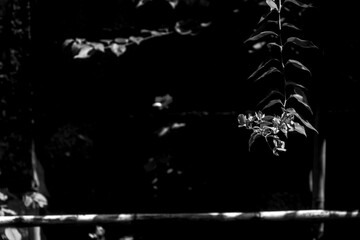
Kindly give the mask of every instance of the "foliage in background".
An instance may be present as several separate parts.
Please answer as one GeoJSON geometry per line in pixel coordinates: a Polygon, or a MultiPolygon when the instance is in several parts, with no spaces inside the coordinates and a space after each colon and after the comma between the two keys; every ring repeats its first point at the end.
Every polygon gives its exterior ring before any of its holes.
{"type": "Polygon", "coordinates": [[[295,0],[281,0],[277,1],[265,0],[270,9],[260,20],[257,27],[252,35],[244,43],[252,46],[250,53],[261,50],[265,51],[268,54],[261,55],[262,61],[256,70],[247,78],[255,84],[257,89],[268,89],[265,95],[257,104],[258,110],[253,114],[239,114],[238,119],[239,127],[245,127],[252,131],[249,141],[249,150],[257,138],[264,137],[274,155],[278,156],[280,151],[286,151],[285,140],[290,132],[296,132],[306,136],[306,128],[318,132],[305,117],[303,117],[313,113],[308,101],[307,91],[312,74],[310,69],[303,61],[300,53],[318,48],[311,41],[301,38],[302,29],[297,26],[296,20],[302,16],[303,12],[309,8],[314,7],[310,4],[305,4],[295,0]]]}

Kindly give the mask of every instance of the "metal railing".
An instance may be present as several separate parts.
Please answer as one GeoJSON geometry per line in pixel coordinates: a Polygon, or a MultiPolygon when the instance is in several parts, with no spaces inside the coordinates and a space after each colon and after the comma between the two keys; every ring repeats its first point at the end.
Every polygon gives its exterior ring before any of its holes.
{"type": "Polygon", "coordinates": [[[323,222],[333,220],[360,220],[360,215],[359,211],[345,211],[323,210],[298,210],[294,211],[272,211],[250,212],[228,212],[198,213],[142,213],[120,214],[78,214],[56,215],[48,215],[42,216],[32,215],[0,216],[0,227],[9,226],[21,227],[68,224],[100,224],[109,223],[128,224],[136,222],[167,220],[200,221],[248,221],[252,220],[267,221],[302,221],[323,222]]]}

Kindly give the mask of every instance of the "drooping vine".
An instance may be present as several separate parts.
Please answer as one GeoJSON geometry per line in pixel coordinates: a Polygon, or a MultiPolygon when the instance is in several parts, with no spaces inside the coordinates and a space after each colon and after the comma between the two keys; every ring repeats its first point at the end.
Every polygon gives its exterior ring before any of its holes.
{"type": "Polygon", "coordinates": [[[280,151],[286,151],[285,142],[289,132],[297,132],[307,137],[306,128],[318,132],[304,116],[312,115],[313,111],[308,102],[307,93],[309,82],[312,76],[312,72],[303,61],[299,55],[300,52],[307,51],[318,48],[310,41],[305,39],[301,36],[302,30],[296,24],[295,17],[301,17],[303,12],[313,6],[310,4],[305,4],[295,0],[266,0],[267,4],[270,8],[269,12],[262,16],[253,34],[244,42],[252,47],[251,51],[266,48],[265,58],[254,72],[249,76],[248,80],[255,84],[257,88],[264,88],[269,89],[258,103],[254,114],[239,114],[238,119],[239,127],[244,127],[252,131],[249,141],[249,150],[257,138],[264,137],[267,143],[274,155],[278,156],[280,151]]]}

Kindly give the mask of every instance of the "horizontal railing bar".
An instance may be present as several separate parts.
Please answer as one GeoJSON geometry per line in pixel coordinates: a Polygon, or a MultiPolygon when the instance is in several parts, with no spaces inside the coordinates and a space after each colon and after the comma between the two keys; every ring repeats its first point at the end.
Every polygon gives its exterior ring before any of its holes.
{"type": "Polygon", "coordinates": [[[339,220],[360,219],[360,215],[359,211],[345,211],[323,210],[298,210],[294,211],[271,211],[249,212],[232,212],[196,213],[147,213],[125,214],[79,214],[57,215],[46,215],[42,216],[32,215],[0,216],[0,227],[5,226],[18,226],[22,227],[31,226],[54,225],[69,224],[99,224],[110,223],[127,224],[135,222],[167,220],[201,221],[243,221],[250,220],[273,221],[318,221],[339,220]]]}

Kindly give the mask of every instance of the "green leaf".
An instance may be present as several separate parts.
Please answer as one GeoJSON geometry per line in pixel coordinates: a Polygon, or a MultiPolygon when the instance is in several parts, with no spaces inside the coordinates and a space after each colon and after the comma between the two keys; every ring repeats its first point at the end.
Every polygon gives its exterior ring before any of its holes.
{"type": "Polygon", "coordinates": [[[314,131],[317,133],[319,132],[307,121],[302,118],[295,110],[296,109],[291,108],[287,108],[286,111],[287,112],[297,117],[305,126],[314,131]]]}
{"type": "Polygon", "coordinates": [[[10,240],[21,240],[22,238],[22,237],[19,231],[17,230],[19,229],[13,228],[5,228],[5,229],[4,233],[7,239],[10,240]]]}
{"type": "Polygon", "coordinates": [[[292,86],[304,89],[305,90],[306,90],[308,89],[304,86],[295,82],[291,81],[286,81],[285,86],[285,87],[292,86]]]}
{"type": "Polygon", "coordinates": [[[266,109],[273,106],[273,105],[277,104],[281,104],[283,107],[284,105],[280,99],[273,99],[275,100],[271,100],[267,105],[262,108],[262,110],[266,109]]]}
{"type": "Polygon", "coordinates": [[[303,40],[297,37],[289,37],[285,43],[284,46],[289,43],[292,43],[300,47],[305,48],[312,48],[317,49],[319,48],[310,41],[308,40],[303,40]]]}
{"type": "Polygon", "coordinates": [[[250,137],[249,140],[249,152],[251,147],[252,146],[256,139],[260,137],[261,135],[261,134],[257,132],[253,132],[250,137]]]}
{"type": "Polygon", "coordinates": [[[294,124],[294,130],[299,133],[305,136],[305,137],[307,136],[306,133],[304,126],[303,126],[300,124],[296,122],[294,124]]]}
{"type": "Polygon", "coordinates": [[[258,23],[259,24],[268,18],[269,18],[272,12],[272,11],[269,12],[263,15],[260,19],[258,23]]]}
{"type": "Polygon", "coordinates": [[[269,47],[275,46],[279,48],[280,48],[282,47],[278,44],[274,42],[271,42],[266,45],[269,47]]]}
{"type": "Polygon", "coordinates": [[[249,79],[253,78],[255,76],[260,72],[266,68],[271,62],[275,61],[280,62],[276,59],[272,59],[268,60],[268,61],[264,63],[263,61],[258,67],[248,78],[249,79]]]}
{"type": "Polygon", "coordinates": [[[246,125],[246,116],[243,114],[239,114],[238,117],[238,122],[241,127],[246,125]]]}
{"type": "Polygon", "coordinates": [[[312,75],[310,70],[300,62],[296,60],[292,59],[290,59],[286,62],[285,67],[289,65],[295,66],[294,67],[305,71],[309,73],[311,77],[311,75],[312,75]]]}
{"type": "Polygon", "coordinates": [[[76,59],[84,59],[89,58],[92,54],[93,56],[94,50],[95,49],[91,46],[84,44],[83,44],[78,48],[80,49],[78,53],[73,57],[76,59]]]}
{"type": "Polygon", "coordinates": [[[253,82],[257,82],[266,77],[274,73],[280,73],[281,75],[281,71],[279,70],[275,67],[271,67],[269,70],[264,73],[253,82]]]}
{"type": "Polygon", "coordinates": [[[278,8],[278,7],[274,1],[270,0],[266,0],[266,2],[270,8],[270,12],[271,11],[275,9],[278,11],[279,11],[278,8]]]}
{"type": "Polygon", "coordinates": [[[174,10],[177,6],[179,2],[179,0],[167,0],[167,1],[174,10]]]}
{"type": "Polygon", "coordinates": [[[262,119],[265,121],[272,121],[274,117],[275,116],[267,115],[262,119]]]}
{"type": "Polygon", "coordinates": [[[290,95],[289,99],[294,98],[300,103],[308,109],[311,114],[313,114],[311,107],[305,102],[307,101],[305,101],[303,96],[299,94],[294,94],[290,95]]]}
{"type": "Polygon", "coordinates": [[[244,43],[251,41],[256,41],[262,38],[267,36],[278,37],[278,34],[272,31],[265,31],[261,32],[257,34],[256,35],[251,37],[244,41],[244,43]]]}
{"type": "Polygon", "coordinates": [[[314,6],[311,4],[306,4],[296,0],[285,0],[283,4],[283,6],[288,3],[292,3],[299,7],[304,8],[310,8],[314,6]]]}
{"type": "Polygon", "coordinates": [[[141,37],[130,36],[129,39],[130,41],[135,43],[135,44],[139,45],[144,39],[145,38],[141,37]]]}
{"type": "Polygon", "coordinates": [[[294,30],[300,31],[302,29],[300,29],[294,25],[289,23],[283,23],[282,26],[285,27],[290,28],[294,30]]]}
{"type": "Polygon", "coordinates": [[[94,48],[94,49],[98,51],[103,52],[105,51],[105,47],[103,43],[99,42],[89,42],[88,44],[94,48]]]}
{"type": "Polygon", "coordinates": [[[112,53],[113,53],[118,57],[123,54],[124,54],[126,50],[126,46],[122,44],[112,43],[109,47],[112,53]]]}
{"type": "Polygon", "coordinates": [[[279,90],[273,89],[275,90],[271,90],[257,105],[258,106],[260,105],[269,98],[275,95],[281,95],[279,96],[284,97],[284,96],[279,90]]]}

